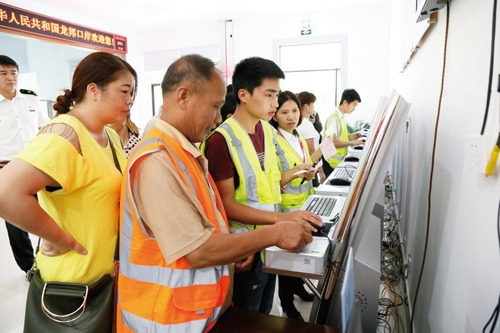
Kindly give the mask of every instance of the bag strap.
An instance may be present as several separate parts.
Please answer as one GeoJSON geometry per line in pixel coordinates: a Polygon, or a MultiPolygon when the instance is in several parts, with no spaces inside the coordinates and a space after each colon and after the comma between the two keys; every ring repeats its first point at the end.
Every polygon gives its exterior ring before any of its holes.
{"type": "Polygon", "coordinates": [[[108,141],[110,145],[113,157],[114,162],[116,167],[119,171],[121,174],[122,172],[114,147],[113,143],[107,131],[105,131],[108,137],[108,141]]]}
{"type": "MultiPolygon", "coordinates": [[[[113,143],[107,131],[105,130],[107,137],[108,135],[108,140],[112,153],[114,162],[116,167],[121,174],[122,174],[122,172],[117,156],[113,143]]],[[[114,259],[115,261],[119,261],[119,236],[120,234],[119,225],[118,223],[118,228],[117,239],[115,248],[114,259]]]]}

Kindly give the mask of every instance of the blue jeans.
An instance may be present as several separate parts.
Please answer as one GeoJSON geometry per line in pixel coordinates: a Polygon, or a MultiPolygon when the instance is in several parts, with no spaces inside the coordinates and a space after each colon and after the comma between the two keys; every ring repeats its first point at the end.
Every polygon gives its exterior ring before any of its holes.
{"type": "Polygon", "coordinates": [[[250,311],[259,312],[267,314],[271,312],[273,303],[275,286],[276,284],[276,275],[262,272],[262,268],[263,264],[261,259],[260,252],[255,254],[253,263],[251,268],[249,271],[237,273],[235,274],[233,291],[233,303],[236,308],[242,308],[250,311]]]}

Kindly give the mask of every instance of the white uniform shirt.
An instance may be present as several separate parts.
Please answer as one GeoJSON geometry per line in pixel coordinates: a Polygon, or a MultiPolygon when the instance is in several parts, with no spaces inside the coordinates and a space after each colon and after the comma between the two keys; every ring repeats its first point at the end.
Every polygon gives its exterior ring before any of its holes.
{"type": "Polygon", "coordinates": [[[314,147],[316,150],[318,148],[319,144],[320,135],[310,120],[306,118],[303,118],[301,123],[302,124],[297,127],[297,131],[307,140],[312,138],[313,139],[314,147]]]}
{"type": "Polygon", "coordinates": [[[279,127],[278,130],[281,135],[285,138],[290,145],[297,153],[300,157],[302,159],[303,163],[307,163],[307,158],[306,156],[305,149],[302,145],[299,137],[295,135],[290,133],[279,127]]]}
{"type": "Polygon", "coordinates": [[[46,124],[49,120],[48,116],[45,112],[40,112],[38,97],[34,95],[22,93],[18,90],[15,96],[12,100],[8,100],[4,96],[0,94],[0,160],[10,160],[25,148],[29,141],[37,135],[38,128],[46,124]]]}

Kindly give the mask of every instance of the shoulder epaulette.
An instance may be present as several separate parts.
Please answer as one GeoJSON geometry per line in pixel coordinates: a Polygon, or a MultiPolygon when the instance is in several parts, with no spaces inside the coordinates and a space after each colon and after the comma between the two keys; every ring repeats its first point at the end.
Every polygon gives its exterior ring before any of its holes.
{"type": "Polygon", "coordinates": [[[28,94],[32,95],[37,96],[36,92],[35,92],[31,90],[24,89],[20,89],[20,93],[24,94],[28,94]]]}

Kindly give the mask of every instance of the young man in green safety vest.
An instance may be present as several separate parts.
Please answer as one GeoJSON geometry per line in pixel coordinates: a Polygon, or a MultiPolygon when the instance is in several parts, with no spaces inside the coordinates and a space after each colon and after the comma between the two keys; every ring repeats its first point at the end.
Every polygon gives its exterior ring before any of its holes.
{"type": "Polygon", "coordinates": [[[323,140],[330,139],[332,140],[337,150],[335,155],[327,159],[323,166],[323,170],[327,178],[334,168],[344,159],[347,154],[349,146],[364,145],[364,141],[360,140],[361,136],[360,132],[352,133],[348,133],[348,129],[343,117],[347,114],[351,114],[356,108],[361,101],[360,95],[353,89],[345,89],[342,94],[340,104],[325,121],[323,136],[323,140]]]}
{"type": "MultiPolygon", "coordinates": [[[[209,163],[209,169],[221,196],[230,224],[232,232],[245,232],[284,221],[293,221],[306,225],[312,224],[322,226],[321,218],[315,214],[301,210],[288,213],[279,213],[279,204],[281,200],[280,183],[282,175],[278,166],[279,162],[276,147],[276,130],[267,122],[275,115],[278,104],[277,98],[280,91],[280,79],[285,78],[282,70],[272,61],[257,57],[252,57],[243,60],[235,66],[232,82],[237,103],[234,115],[222,124],[207,138],[202,146],[209,163]]],[[[252,259],[236,263],[236,269],[243,272],[235,274],[233,300],[235,307],[269,314],[272,308],[276,275],[262,272],[263,262],[259,252],[252,259]]],[[[312,166],[304,164],[291,169],[293,173],[312,166]]],[[[283,174],[284,179],[289,175],[283,174]]]]}

